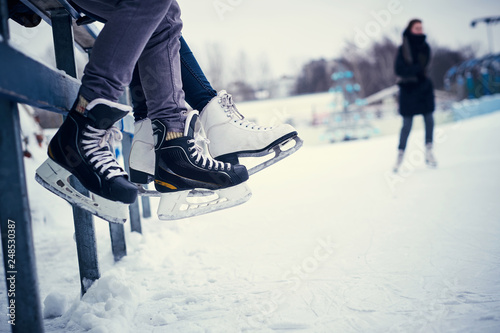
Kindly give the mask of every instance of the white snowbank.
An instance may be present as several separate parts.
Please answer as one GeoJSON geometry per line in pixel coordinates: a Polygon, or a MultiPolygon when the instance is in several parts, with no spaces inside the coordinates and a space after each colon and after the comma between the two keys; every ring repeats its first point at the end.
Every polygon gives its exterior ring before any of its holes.
{"type": "MultiPolygon", "coordinates": [[[[438,169],[427,169],[422,160],[422,131],[412,132],[405,165],[399,176],[389,172],[396,157],[396,136],[328,146],[308,146],[282,162],[252,177],[249,183],[253,191],[253,198],[244,205],[224,211],[176,222],[161,222],[154,218],[143,221],[143,235],[126,232],[128,256],[114,265],[110,247],[108,225],[101,220],[95,220],[102,278],[80,299],[71,210],[67,204],[38,185],[33,179],[34,169],[45,158],[43,148],[31,160],[25,159],[32,212],[41,297],[45,302],[45,313],[56,318],[44,320],[46,332],[273,332],[277,331],[322,332],[500,332],[500,206],[497,201],[500,196],[500,149],[500,112],[440,127],[436,131],[436,154],[439,164],[438,169]]],[[[0,303],[6,300],[2,289],[0,303]]],[[[158,203],[152,201],[153,212],[158,203]]]]}
{"type": "Polygon", "coordinates": [[[67,308],[68,300],[67,302],[67,297],[59,292],[56,291],[49,294],[45,299],[43,303],[44,305],[44,318],[52,318],[62,316],[66,312],[67,308]]]}

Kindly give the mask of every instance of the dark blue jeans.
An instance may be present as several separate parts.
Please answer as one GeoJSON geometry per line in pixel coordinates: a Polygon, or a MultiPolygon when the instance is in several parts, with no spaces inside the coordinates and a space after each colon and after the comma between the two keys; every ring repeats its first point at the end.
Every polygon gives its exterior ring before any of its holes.
{"type": "MultiPolygon", "coordinates": [[[[400,137],[399,145],[398,149],[405,150],[407,143],[408,138],[412,127],[413,116],[405,117],[403,119],[403,126],[401,130],[400,137]]],[[[423,114],[425,126],[425,143],[427,144],[433,142],[433,134],[434,122],[432,113],[423,114]]]]}
{"type": "MultiPolygon", "coordinates": [[[[211,99],[218,94],[212,87],[198,63],[191,50],[182,36],[180,39],[180,54],[181,68],[182,88],[184,92],[186,101],[192,108],[201,112],[211,99]]],[[[137,65],[134,71],[130,88],[134,112],[135,121],[148,117],[148,109],[137,65]]]]}

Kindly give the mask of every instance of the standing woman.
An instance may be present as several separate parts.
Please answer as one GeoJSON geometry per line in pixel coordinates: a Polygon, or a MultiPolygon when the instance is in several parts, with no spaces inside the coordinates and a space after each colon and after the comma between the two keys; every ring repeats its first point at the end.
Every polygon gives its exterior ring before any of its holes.
{"type": "Polygon", "coordinates": [[[424,116],[425,128],[426,164],[433,167],[438,166],[432,151],[434,121],[433,116],[435,105],[433,87],[432,83],[426,74],[428,65],[430,61],[430,48],[426,41],[426,36],[423,32],[422,21],[418,19],[413,19],[409,23],[403,34],[403,42],[398,51],[395,63],[395,70],[396,74],[399,78],[398,84],[400,88],[399,99],[399,112],[403,118],[403,126],[401,130],[398,155],[396,164],[393,172],[397,172],[402,163],[407,142],[411,129],[413,120],[413,116],[421,114],[424,116]]]}

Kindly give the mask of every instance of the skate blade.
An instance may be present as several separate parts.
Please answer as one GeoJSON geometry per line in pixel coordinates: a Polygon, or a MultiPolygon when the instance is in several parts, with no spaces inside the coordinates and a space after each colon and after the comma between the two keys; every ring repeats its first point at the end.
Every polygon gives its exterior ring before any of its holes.
{"type": "Polygon", "coordinates": [[[128,217],[128,209],[126,204],[109,200],[102,197],[89,191],[90,197],[83,195],[71,186],[69,180],[71,173],[50,159],[47,159],[36,171],[35,180],[48,190],[69,202],[109,222],[122,224],[126,222],[128,217]]]}
{"type": "Polygon", "coordinates": [[[250,176],[278,162],[291,155],[297,151],[301,148],[303,144],[303,140],[296,135],[288,140],[266,151],[266,155],[274,154],[274,156],[267,160],[249,169],[248,170],[249,177],[250,176]]]}
{"type": "Polygon", "coordinates": [[[152,190],[145,188],[143,184],[136,184],[138,188],[138,194],[139,196],[154,197],[161,197],[162,193],[159,192],[155,190],[152,190]]]}
{"type": "MultiPolygon", "coordinates": [[[[136,184],[138,189],[138,195],[142,196],[153,197],[161,197],[163,193],[156,191],[158,190],[152,190],[145,188],[143,184],[136,184]]],[[[189,198],[197,196],[198,197],[205,197],[209,196],[214,195],[213,191],[204,189],[194,189],[189,191],[189,195],[188,196],[189,198]]]]}
{"type": "Polygon", "coordinates": [[[167,193],[162,193],[158,210],[158,218],[161,220],[176,220],[205,214],[242,204],[249,200],[252,194],[248,186],[244,183],[235,186],[218,190],[212,190],[198,189],[167,193]]]}

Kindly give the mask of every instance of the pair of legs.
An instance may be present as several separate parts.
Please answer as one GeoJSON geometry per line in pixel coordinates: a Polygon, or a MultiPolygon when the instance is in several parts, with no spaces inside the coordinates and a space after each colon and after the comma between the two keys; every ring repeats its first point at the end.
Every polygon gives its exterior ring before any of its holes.
{"type": "MultiPolygon", "coordinates": [[[[178,54],[180,59],[180,73],[182,84],[182,88],[185,94],[185,100],[196,110],[202,110],[217,94],[210,84],[185,40],[181,35],[179,42],[180,46],[178,54]]],[[[130,90],[132,98],[135,121],[148,117],[148,108],[146,94],[144,90],[143,85],[147,87],[151,80],[155,79],[154,68],[150,66],[142,70],[142,81],[141,78],[141,66],[138,62],[134,69],[130,84],[130,90]]],[[[87,0],[76,0],[79,9],[85,12],[90,16],[106,24],[113,10],[113,5],[105,6],[96,2],[89,4],[87,0]]],[[[177,14],[179,11],[177,4],[175,4],[174,19],[172,20],[176,25],[176,29],[179,29],[180,21],[177,14]]],[[[171,54],[167,53],[164,55],[174,61],[177,61],[177,47],[170,49],[175,53],[175,59],[171,54]]],[[[173,80],[175,88],[178,88],[178,75],[173,80]]],[[[154,111],[149,114],[149,118],[154,119],[154,111]]],[[[177,34],[177,30],[174,30],[173,37],[177,34]]],[[[177,68],[177,63],[174,63],[174,68],[177,68]]]]}
{"type": "Polygon", "coordinates": [[[135,202],[138,192],[137,186],[129,181],[127,174],[117,162],[109,146],[114,139],[119,140],[122,134],[112,125],[133,109],[116,102],[131,81],[135,70],[140,83],[151,131],[147,138],[153,142],[154,178],[156,189],[162,193],[158,215],[168,219],[185,217],[195,213],[191,210],[186,213],[179,201],[186,201],[191,190],[199,188],[223,192],[222,199],[197,211],[203,213],[232,206],[248,200],[250,193],[244,182],[249,178],[245,166],[220,162],[204,155],[194,136],[198,115],[194,113],[187,114],[182,85],[180,51],[181,24],[179,7],[176,0],[75,0],[76,5],[106,22],[95,43],[89,62],[85,68],[79,95],[64,122],[49,144],[48,151],[49,159],[37,169],[37,180],[48,189],[69,201],[109,221],[121,223],[125,221],[124,215],[114,216],[121,207],[116,201],[127,204],[135,202]],[[71,173],[94,195],[87,197],[78,194],[68,180],[71,173]],[[231,190],[224,189],[235,186],[235,201],[230,198],[231,190]],[[175,196],[167,199],[169,193],[175,196]]]}
{"type": "MultiPolygon", "coordinates": [[[[180,37],[180,46],[181,76],[185,99],[193,109],[199,111],[201,124],[207,137],[208,149],[211,156],[219,160],[233,164],[239,164],[239,157],[260,157],[266,155],[272,150],[275,154],[273,161],[249,169],[250,174],[269,166],[300,148],[300,143],[294,128],[289,125],[283,124],[272,127],[264,127],[248,121],[239,113],[232,99],[231,95],[222,90],[218,93],[211,85],[183,37],[180,37]],[[298,143],[294,149],[285,154],[278,153],[278,146],[292,138],[298,143]]],[[[148,106],[139,69],[136,65],[130,88],[136,124],[130,159],[130,175],[133,182],[144,184],[152,179],[154,158],[149,157],[152,143],[147,140],[151,135],[150,131],[148,106]]]]}
{"type": "MultiPolygon", "coordinates": [[[[433,135],[434,121],[432,112],[423,114],[425,126],[425,158],[428,165],[432,167],[436,167],[437,163],[432,151],[433,135]]],[[[407,142],[412,126],[413,120],[413,116],[403,116],[403,126],[401,130],[399,143],[397,160],[393,170],[394,172],[398,172],[399,169],[403,162],[404,156],[404,152],[406,148],[407,142]]]]}
{"type": "MultiPolygon", "coordinates": [[[[407,142],[412,126],[413,120],[413,116],[403,116],[403,126],[401,130],[399,144],[398,149],[404,151],[406,148],[407,142]]],[[[433,140],[433,135],[434,121],[432,113],[423,114],[425,126],[425,141],[426,145],[432,144],[433,140]]]]}

